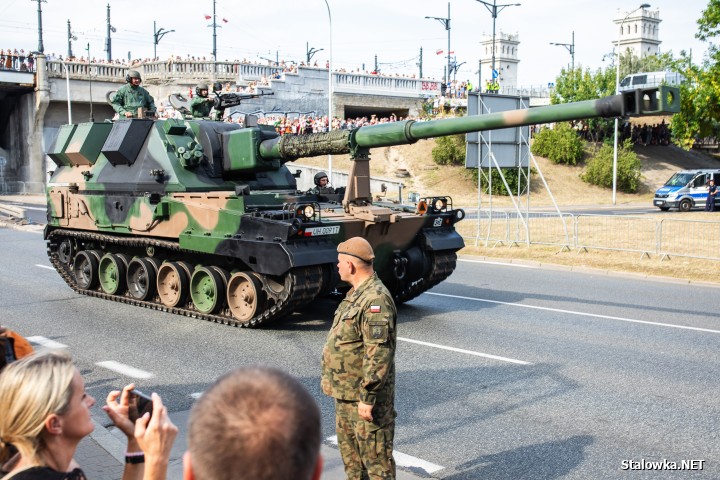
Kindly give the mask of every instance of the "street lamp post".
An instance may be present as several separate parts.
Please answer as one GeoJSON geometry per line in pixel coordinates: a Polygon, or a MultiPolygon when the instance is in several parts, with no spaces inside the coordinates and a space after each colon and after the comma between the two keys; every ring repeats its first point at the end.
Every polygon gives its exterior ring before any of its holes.
{"type": "Polygon", "coordinates": [[[116,28],[111,25],[110,16],[110,6],[108,3],[107,8],[107,13],[106,20],[107,26],[106,49],[105,47],[106,53],[106,58],[109,63],[112,59],[111,46],[111,33],[116,33],[116,28]]]}
{"type": "Polygon", "coordinates": [[[447,32],[448,39],[447,52],[447,64],[445,78],[445,85],[446,89],[450,80],[451,65],[450,32],[451,28],[450,21],[451,21],[450,14],[450,2],[448,2],[448,14],[447,18],[444,18],[428,16],[424,17],[427,19],[434,19],[440,22],[444,27],[447,32]]]}
{"type": "Polygon", "coordinates": [[[318,49],[314,48],[310,48],[308,42],[306,42],[306,60],[307,66],[310,66],[310,62],[312,58],[317,52],[325,50],[322,48],[318,49]]]}
{"type": "Polygon", "coordinates": [[[561,46],[565,47],[569,52],[571,56],[571,72],[574,71],[574,65],[575,49],[574,34],[574,30],[572,33],[572,41],[570,44],[564,43],[560,43],[550,42],[550,45],[561,46]]]}
{"type": "Polygon", "coordinates": [[[155,20],[153,23],[154,32],[153,36],[154,50],[154,59],[157,59],[157,46],[160,40],[165,34],[170,33],[175,31],[173,30],[166,30],[163,28],[157,29],[155,20]]]}
{"type": "Polygon", "coordinates": [[[72,48],[72,40],[76,41],[77,37],[72,33],[70,20],[68,18],[67,25],[68,47],[67,54],[67,58],[68,60],[72,58],[73,57],[72,48]]]}
{"type": "MultiPolygon", "coordinates": [[[[612,182],[612,204],[616,206],[617,174],[618,152],[618,136],[619,122],[616,116],[614,123],[614,146],[613,159],[612,182]]],[[[630,15],[639,10],[649,8],[650,4],[644,3],[627,14],[620,23],[618,31],[617,48],[616,77],[616,95],[619,95],[620,54],[620,39],[623,25],[630,15]]]]}
{"type": "Polygon", "coordinates": [[[493,0],[492,4],[486,1],[482,0],[475,0],[480,3],[484,4],[492,16],[493,22],[492,45],[492,54],[491,69],[491,73],[495,71],[495,53],[496,27],[496,23],[497,15],[505,8],[511,6],[522,6],[518,3],[497,5],[495,0],[493,0]]]}
{"type": "Polygon", "coordinates": [[[46,0],[33,0],[37,1],[38,7],[37,13],[38,15],[38,47],[37,51],[42,54],[44,53],[43,35],[42,28],[42,12],[41,3],[46,3],[46,0]]]}
{"type": "Polygon", "coordinates": [[[64,59],[60,59],[64,69],[66,76],[66,90],[68,110],[68,124],[70,125],[73,123],[72,120],[71,101],[70,92],[70,87],[69,70],[64,59]]]}
{"type": "MultiPolygon", "coordinates": [[[[333,78],[332,69],[332,22],[331,11],[329,5],[328,0],[324,0],[327,9],[329,22],[329,50],[328,73],[328,131],[332,131],[332,105],[333,87],[332,82],[333,78]]],[[[331,182],[332,180],[332,155],[328,153],[328,177],[331,182]]]]}

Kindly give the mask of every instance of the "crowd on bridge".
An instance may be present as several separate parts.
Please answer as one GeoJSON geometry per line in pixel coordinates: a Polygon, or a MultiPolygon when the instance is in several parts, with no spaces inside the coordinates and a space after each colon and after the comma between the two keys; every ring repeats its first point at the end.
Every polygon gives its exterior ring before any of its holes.
{"type": "Polygon", "coordinates": [[[26,53],[24,49],[8,49],[4,50],[0,49],[0,69],[5,70],[11,70],[25,72],[33,72],[35,68],[35,59],[33,52],[29,51],[26,53]]]}

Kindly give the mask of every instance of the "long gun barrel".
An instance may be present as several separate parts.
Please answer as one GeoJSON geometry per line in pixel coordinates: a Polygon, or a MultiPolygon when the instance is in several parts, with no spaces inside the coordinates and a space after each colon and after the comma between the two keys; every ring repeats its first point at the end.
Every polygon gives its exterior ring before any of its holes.
{"type": "Polygon", "coordinates": [[[546,123],[602,117],[606,118],[666,114],[679,112],[680,106],[679,88],[662,86],[658,88],[631,91],[599,99],[496,113],[420,122],[411,120],[361,127],[356,129],[297,136],[288,135],[263,141],[259,144],[259,156],[266,160],[279,159],[285,161],[326,154],[355,154],[363,149],[410,144],[422,139],[481,131],[546,123]]]}

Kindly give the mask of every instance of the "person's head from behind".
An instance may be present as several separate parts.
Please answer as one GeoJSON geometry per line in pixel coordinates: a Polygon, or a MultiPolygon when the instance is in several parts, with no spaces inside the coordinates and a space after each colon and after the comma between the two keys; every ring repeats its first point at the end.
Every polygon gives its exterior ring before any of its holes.
{"type": "Polygon", "coordinates": [[[322,468],[320,453],[320,411],[314,399],[295,378],[279,370],[262,367],[249,367],[234,370],[224,375],[204,394],[193,408],[190,417],[188,431],[188,451],[185,455],[184,479],[230,480],[241,476],[258,480],[319,479],[322,468]]]}
{"type": "Polygon", "coordinates": [[[19,451],[25,465],[47,465],[48,449],[68,449],[71,456],[80,440],[92,432],[94,427],[89,410],[95,402],[94,398],[85,393],[84,381],[69,355],[57,351],[30,355],[7,366],[0,376],[0,442],[1,457],[7,453],[7,444],[13,444],[19,451]]]}

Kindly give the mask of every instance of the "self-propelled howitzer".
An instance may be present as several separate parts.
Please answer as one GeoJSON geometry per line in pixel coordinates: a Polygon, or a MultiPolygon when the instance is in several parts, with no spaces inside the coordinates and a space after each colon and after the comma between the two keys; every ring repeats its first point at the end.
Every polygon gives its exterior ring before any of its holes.
{"type": "Polygon", "coordinates": [[[279,136],[272,127],[248,123],[244,126],[213,121],[132,119],[108,123],[90,123],[63,126],[48,154],[57,165],[48,185],[48,224],[45,231],[50,261],[70,286],[80,293],[239,326],[255,326],[288,314],[338,287],[336,244],[356,235],[366,237],[376,250],[375,268],[397,301],[407,301],[447,278],[455,268],[457,251],[465,245],[453,225],[464,217],[464,211],[454,208],[450,196],[428,197],[418,204],[421,208],[373,203],[369,185],[369,148],[412,143],[419,139],[516,126],[597,117],[630,116],[675,112],[679,107],[678,89],[664,88],[632,92],[597,100],[486,115],[424,122],[406,121],[310,135],[279,136]],[[347,185],[341,194],[314,194],[298,191],[296,179],[283,163],[294,159],[327,154],[350,153],[354,163],[347,185]]]}

